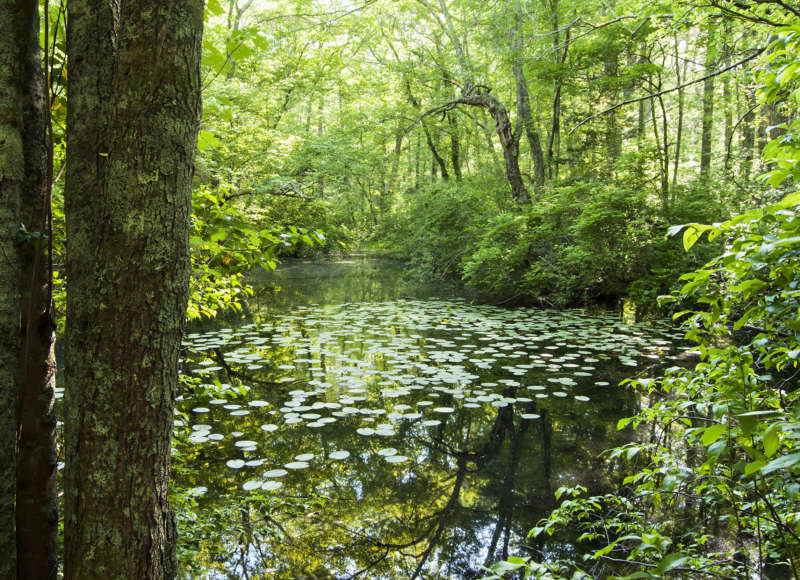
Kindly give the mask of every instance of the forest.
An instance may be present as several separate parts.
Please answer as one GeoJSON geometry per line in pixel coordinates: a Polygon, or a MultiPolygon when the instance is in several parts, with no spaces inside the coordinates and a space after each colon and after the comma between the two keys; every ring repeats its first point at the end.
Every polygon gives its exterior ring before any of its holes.
{"type": "Polygon", "coordinates": [[[47,580],[202,578],[543,578],[800,578],[800,190],[800,4],[788,0],[0,0],[0,578],[47,580]]]}

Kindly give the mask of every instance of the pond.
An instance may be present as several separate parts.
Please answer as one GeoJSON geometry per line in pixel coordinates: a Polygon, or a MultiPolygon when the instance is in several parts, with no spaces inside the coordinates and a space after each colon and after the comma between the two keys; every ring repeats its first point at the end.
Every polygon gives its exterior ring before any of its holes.
{"type": "Polygon", "coordinates": [[[197,567],[189,575],[213,578],[480,578],[489,564],[509,555],[529,554],[548,559],[577,549],[569,539],[526,540],[527,532],[554,507],[553,491],[562,486],[582,485],[601,494],[617,477],[601,451],[630,439],[632,433],[616,431],[617,419],[634,414],[640,403],[630,390],[616,385],[624,377],[655,373],[654,367],[670,362],[679,333],[665,323],[624,324],[617,313],[574,310],[508,309],[471,303],[451,287],[403,284],[399,268],[391,263],[365,259],[326,264],[287,264],[259,280],[243,314],[225,324],[187,332],[177,419],[173,480],[194,515],[181,523],[181,558],[197,567]]]}

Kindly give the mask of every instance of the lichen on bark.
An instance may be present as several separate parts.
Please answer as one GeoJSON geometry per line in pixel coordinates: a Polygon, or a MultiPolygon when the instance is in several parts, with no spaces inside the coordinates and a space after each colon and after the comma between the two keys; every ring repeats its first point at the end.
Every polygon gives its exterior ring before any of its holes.
{"type": "Polygon", "coordinates": [[[190,194],[194,149],[200,115],[200,56],[203,4],[196,0],[168,3],[141,0],[127,3],[71,0],[67,47],[71,65],[68,88],[71,96],[68,123],[65,211],[67,222],[67,297],[65,530],[65,579],[168,578],[175,575],[175,529],[168,503],[169,456],[179,348],[188,296],[190,194]]]}

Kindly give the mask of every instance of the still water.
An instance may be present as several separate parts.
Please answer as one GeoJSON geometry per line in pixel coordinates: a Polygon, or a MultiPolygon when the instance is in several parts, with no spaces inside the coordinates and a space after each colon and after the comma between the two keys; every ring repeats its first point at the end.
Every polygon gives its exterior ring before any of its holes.
{"type": "Polygon", "coordinates": [[[656,366],[669,362],[678,333],[665,324],[624,324],[617,313],[502,308],[472,303],[450,287],[403,284],[400,268],[392,263],[366,259],[327,264],[291,263],[259,279],[243,314],[187,334],[176,432],[174,484],[191,495],[193,518],[182,522],[182,559],[190,577],[227,578],[480,578],[484,567],[511,554],[551,559],[578,549],[569,538],[528,541],[526,532],[554,507],[554,489],[580,484],[600,494],[618,477],[601,451],[632,436],[616,430],[617,419],[634,414],[639,403],[632,391],[616,385],[627,376],[653,374],[656,366]]]}

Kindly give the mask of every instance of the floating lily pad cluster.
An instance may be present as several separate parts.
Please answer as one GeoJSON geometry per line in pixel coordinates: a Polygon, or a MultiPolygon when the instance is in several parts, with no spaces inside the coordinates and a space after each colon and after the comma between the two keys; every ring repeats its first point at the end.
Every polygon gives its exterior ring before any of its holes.
{"type": "Polygon", "coordinates": [[[668,325],[624,325],[611,315],[590,315],[581,311],[507,310],[495,307],[471,305],[459,300],[411,300],[379,303],[353,303],[324,308],[302,307],[272,323],[186,335],[184,373],[199,379],[207,396],[184,395],[180,407],[189,417],[188,443],[219,445],[235,456],[227,458],[224,469],[247,474],[240,486],[246,490],[278,490],[282,477],[305,470],[373,458],[392,464],[416,465],[420,460],[404,442],[410,437],[425,437],[430,430],[443,429],[460,414],[469,413],[488,419],[501,408],[511,407],[520,421],[537,421],[543,411],[589,413],[588,403],[610,389],[609,368],[641,367],[668,359],[677,335],[668,325]],[[288,434],[296,434],[297,447],[287,451],[288,434]]]}

